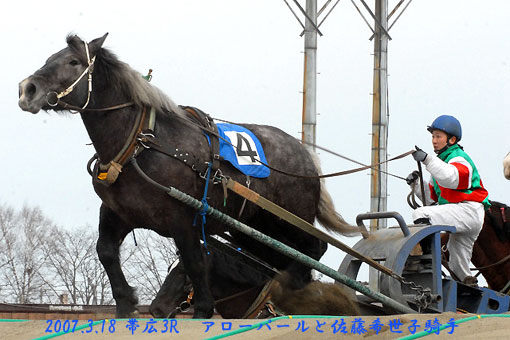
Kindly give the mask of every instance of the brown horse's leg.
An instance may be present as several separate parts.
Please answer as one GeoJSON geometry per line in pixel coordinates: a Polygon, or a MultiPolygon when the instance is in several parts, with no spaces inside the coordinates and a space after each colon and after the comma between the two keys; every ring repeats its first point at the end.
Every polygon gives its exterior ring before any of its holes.
{"type": "MultiPolygon", "coordinates": [[[[290,280],[288,286],[292,289],[303,289],[306,285],[312,281],[311,268],[297,261],[293,261],[290,265],[286,270],[293,278],[293,280],[290,280]]],[[[318,261],[327,250],[327,243],[316,238],[310,235],[307,235],[302,239],[302,243],[297,245],[296,249],[300,249],[303,253],[318,261]]]]}
{"type": "Polygon", "coordinates": [[[190,281],[187,277],[183,264],[179,262],[176,267],[170,271],[155,298],[152,302],[149,309],[151,315],[157,318],[174,318],[176,313],[180,311],[178,308],[181,303],[188,300],[187,299],[190,292],[191,285],[186,283],[190,281]]]}
{"type": "Polygon", "coordinates": [[[199,237],[198,233],[194,232],[187,227],[188,229],[181,232],[177,232],[174,238],[175,243],[180,253],[180,258],[187,274],[192,283],[194,292],[194,313],[193,318],[203,319],[212,317],[214,312],[214,301],[208,284],[206,262],[202,248],[199,241],[199,237]]]}
{"type": "Polygon", "coordinates": [[[108,276],[112,289],[112,293],[116,303],[116,318],[125,318],[131,316],[136,311],[136,307],[138,300],[132,287],[127,282],[120,266],[119,251],[120,246],[124,238],[133,228],[129,226],[123,221],[111,210],[103,204],[100,211],[99,236],[96,247],[99,258],[108,276]]]}

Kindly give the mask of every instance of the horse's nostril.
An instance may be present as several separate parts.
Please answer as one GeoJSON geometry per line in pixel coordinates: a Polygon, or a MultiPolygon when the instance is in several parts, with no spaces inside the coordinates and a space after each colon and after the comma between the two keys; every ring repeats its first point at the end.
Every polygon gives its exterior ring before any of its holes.
{"type": "Polygon", "coordinates": [[[32,83],[28,83],[25,88],[26,95],[33,96],[35,94],[36,90],[36,86],[32,83]]]}

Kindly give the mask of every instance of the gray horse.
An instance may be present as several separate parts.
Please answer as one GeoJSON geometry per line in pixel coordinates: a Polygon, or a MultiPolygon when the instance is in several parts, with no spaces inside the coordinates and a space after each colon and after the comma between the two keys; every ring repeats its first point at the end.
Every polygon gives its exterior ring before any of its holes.
{"type": "MultiPolygon", "coordinates": [[[[209,144],[216,137],[204,129],[203,119],[178,106],[135,71],[102,46],[106,35],[87,43],[75,35],[67,37],[67,47],[50,56],[42,67],[19,84],[19,107],[34,114],[41,110],[78,111],[97,153],[97,161],[92,173],[95,192],[102,199],[97,247],[98,256],[108,275],[116,305],[116,317],[128,317],[136,311],[137,299],[134,290],[126,280],[119,263],[119,248],[126,235],[133,229],[141,226],[152,229],[162,236],[173,238],[180,252],[183,265],[193,285],[195,294],[195,318],[210,318],[213,313],[213,299],[208,283],[200,241],[203,234],[213,234],[226,231],[226,226],[210,218],[200,227],[201,222],[194,226],[196,211],[180,202],[168,197],[164,190],[141,177],[130,160],[135,158],[142,170],[154,181],[177,189],[199,199],[206,193],[208,204],[231,216],[238,216],[244,199],[233,194],[229,195],[224,207],[224,193],[221,184],[213,185],[211,166],[218,160],[209,144]],[[167,149],[180,150],[175,153],[157,149],[157,145],[167,149]]],[[[358,228],[348,225],[335,211],[331,199],[322,182],[316,177],[321,171],[312,155],[293,137],[274,127],[249,124],[241,124],[258,138],[265,152],[267,163],[274,169],[283,169],[287,172],[310,177],[298,179],[273,169],[267,178],[251,178],[251,189],[312,224],[316,218],[324,227],[342,234],[356,233],[358,228]]],[[[289,245],[315,259],[320,259],[327,245],[252,204],[247,203],[239,220],[289,245]]],[[[240,234],[230,231],[237,244],[264,260],[272,260],[279,269],[289,271],[295,289],[303,288],[311,279],[310,269],[240,234]]],[[[229,162],[219,161],[220,175],[243,183],[247,177],[229,162]]]]}

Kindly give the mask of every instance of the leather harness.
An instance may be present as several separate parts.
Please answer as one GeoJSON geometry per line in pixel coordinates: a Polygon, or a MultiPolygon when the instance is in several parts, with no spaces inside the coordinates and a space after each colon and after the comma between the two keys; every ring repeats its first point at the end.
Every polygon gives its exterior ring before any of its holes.
{"type": "MultiPolygon", "coordinates": [[[[155,108],[151,108],[147,120],[147,108],[143,107],[137,116],[132,129],[124,145],[116,156],[109,163],[103,163],[96,153],[88,163],[89,172],[95,180],[104,185],[109,186],[115,182],[123,168],[130,158],[138,156],[145,149],[153,149],[168,156],[179,160],[184,164],[190,167],[193,171],[197,172],[200,177],[205,178],[206,171],[208,167],[209,163],[200,159],[190,152],[182,150],[178,145],[161,145],[154,134],[154,128],[156,120],[156,112],[155,108]],[[90,165],[97,160],[93,171],[90,170],[90,165]]],[[[220,164],[219,148],[218,130],[212,118],[207,114],[196,108],[188,106],[181,107],[197,125],[204,127],[203,131],[209,130],[214,133],[205,135],[209,143],[212,166],[212,171],[218,171],[220,164]]]]}

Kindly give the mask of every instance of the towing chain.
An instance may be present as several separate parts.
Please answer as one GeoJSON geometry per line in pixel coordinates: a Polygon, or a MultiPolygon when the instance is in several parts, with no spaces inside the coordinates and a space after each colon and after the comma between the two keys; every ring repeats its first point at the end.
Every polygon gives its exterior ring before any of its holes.
{"type": "Polygon", "coordinates": [[[430,288],[425,288],[421,285],[419,285],[412,281],[407,281],[401,276],[392,271],[390,275],[391,277],[405,285],[409,286],[410,289],[416,292],[414,299],[419,313],[426,309],[435,300],[430,288]]]}

